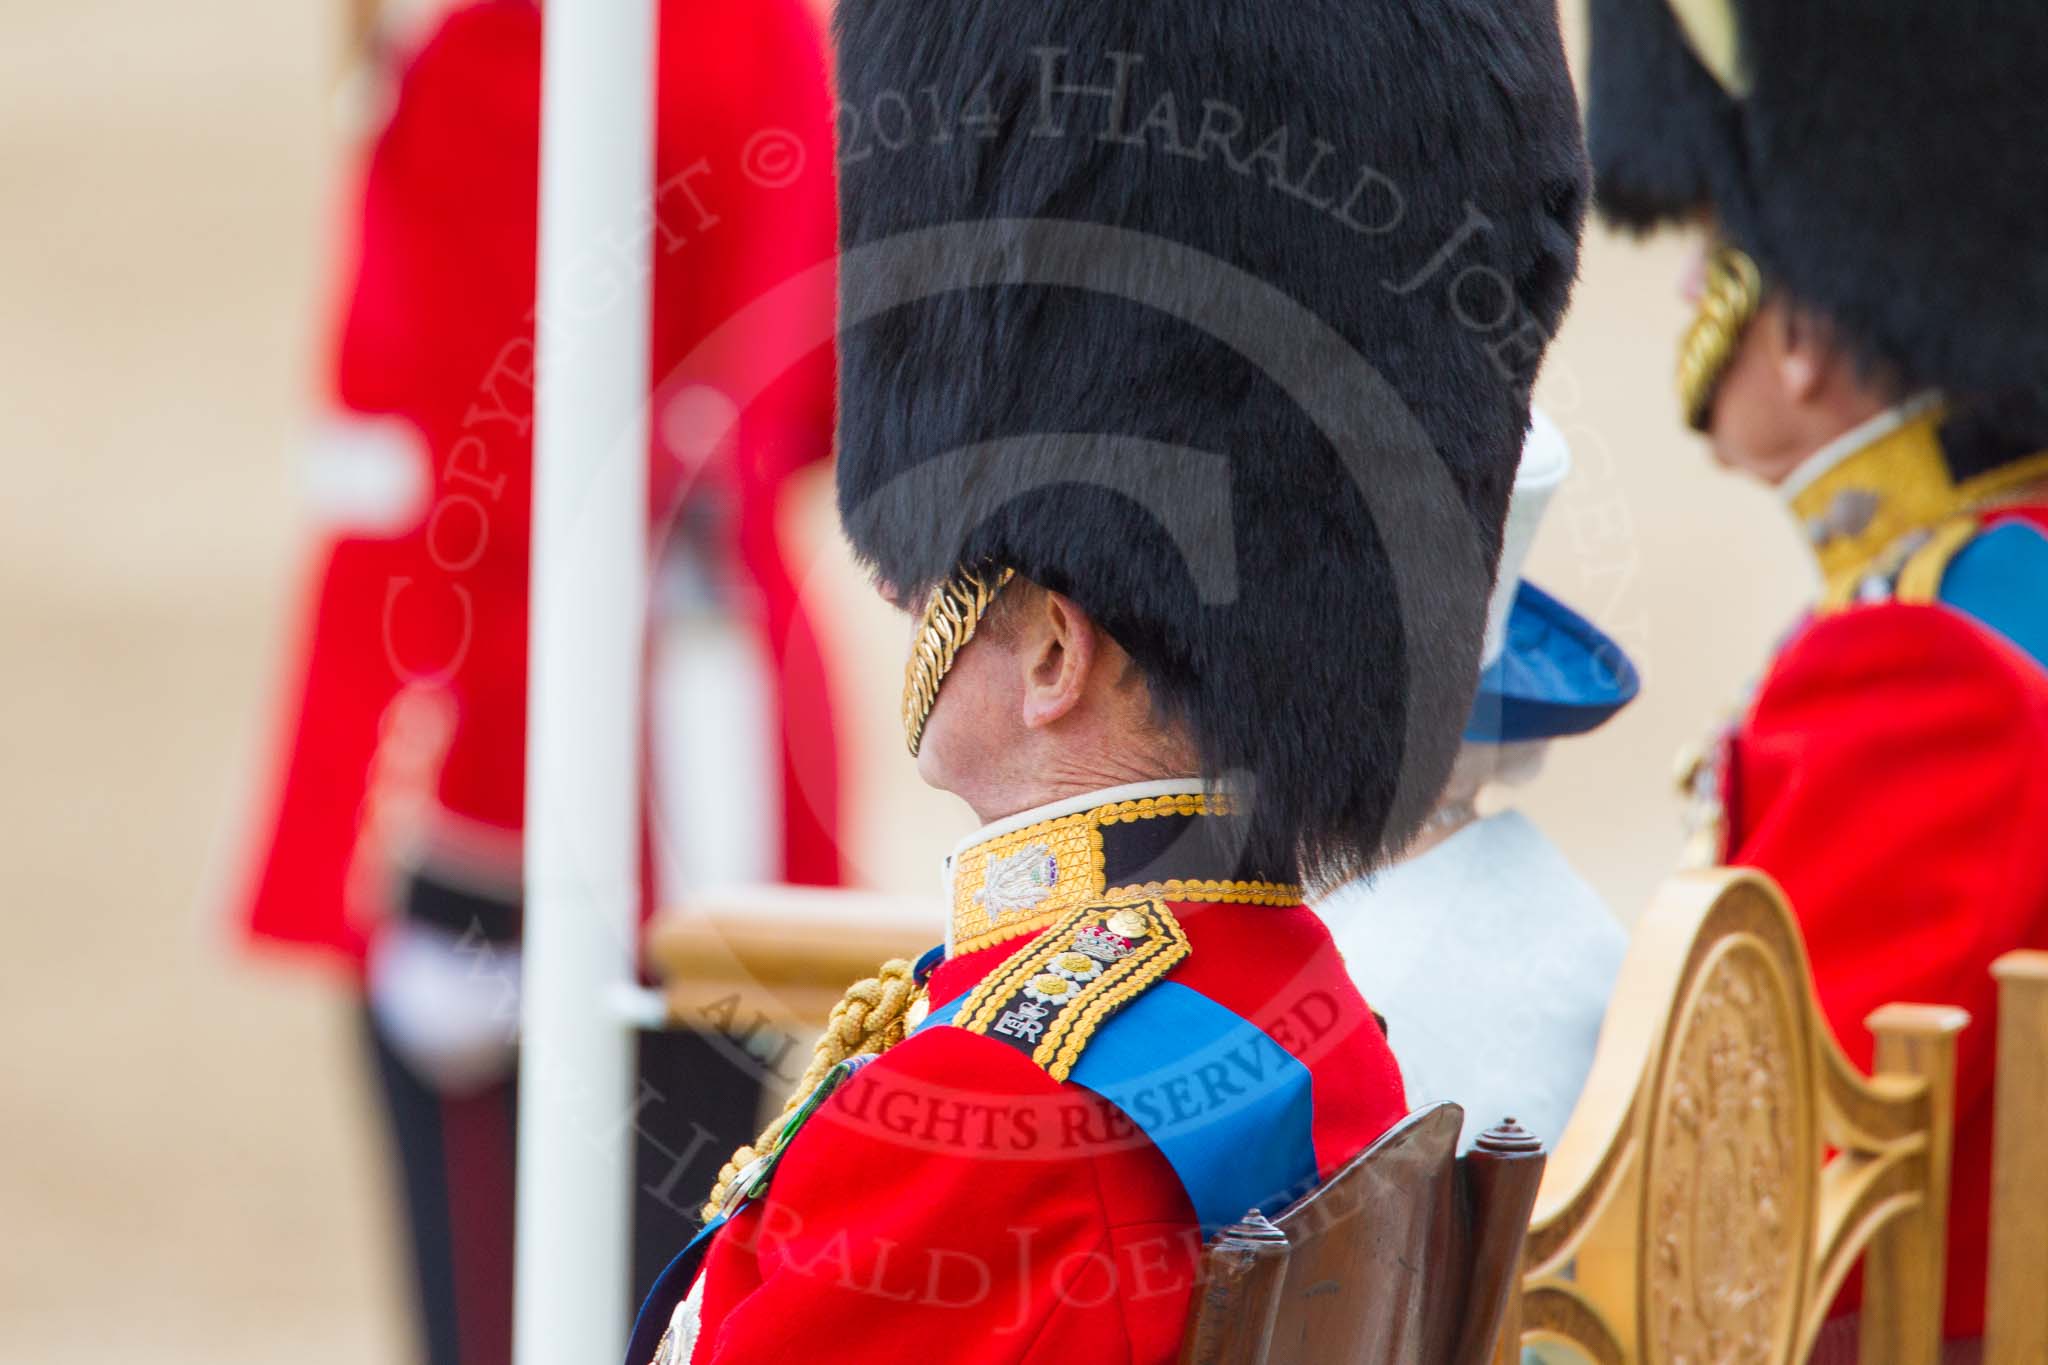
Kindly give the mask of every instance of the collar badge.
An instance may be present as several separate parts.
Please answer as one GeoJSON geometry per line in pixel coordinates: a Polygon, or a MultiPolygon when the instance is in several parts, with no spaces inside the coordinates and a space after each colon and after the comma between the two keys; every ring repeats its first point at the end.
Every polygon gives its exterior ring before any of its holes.
{"type": "Polygon", "coordinates": [[[1049,846],[1043,843],[1031,843],[1006,856],[992,853],[988,856],[983,887],[973,895],[985,912],[992,927],[1004,916],[1034,909],[1048,897],[1058,880],[1058,863],[1049,846]]]}

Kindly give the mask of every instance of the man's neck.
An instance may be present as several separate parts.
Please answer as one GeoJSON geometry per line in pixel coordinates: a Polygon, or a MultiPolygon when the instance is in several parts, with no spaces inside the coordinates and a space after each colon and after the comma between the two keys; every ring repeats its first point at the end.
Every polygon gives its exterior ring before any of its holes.
{"type": "Polygon", "coordinates": [[[1930,391],[1916,394],[1896,403],[1869,408],[1844,408],[1822,433],[1803,446],[1805,453],[1790,462],[1784,472],[1771,481],[1785,500],[1789,501],[1837,465],[1929,411],[1939,403],[1939,395],[1930,391]]]}

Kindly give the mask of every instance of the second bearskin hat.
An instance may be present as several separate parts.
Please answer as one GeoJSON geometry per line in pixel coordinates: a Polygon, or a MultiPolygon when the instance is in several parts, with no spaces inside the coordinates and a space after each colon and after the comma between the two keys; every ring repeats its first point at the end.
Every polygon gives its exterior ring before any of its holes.
{"type": "MultiPolygon", "coordinates": [[[[2038,64],[2048,49],[2048,6],[2021,0],[1959,5],[1947,0],[1590,0],[1589,133],[1598,205],[1603,215],[1636,229],[1710,216],[1723,236],[1755,262],[1761,288],[1779,288],[1829,319],[1847,344],[1905,389],[1942,388],[1955,409],[1982,406],[2037,414],[2048,377],[2048,252],[2040,247],[2041,171],[2048,163],[2048,121],[2041,118],[2038,64]]],[[[2047,428],[2020,436],[2007,455],[2026,454],[2048,439],[2047,428]]]]}
{"type": "Polygon", "coordinates": [[[1473,696],[1486,604],[1537,365],[1574,281],[1588,175],[1552,0],[1296,0],[1280,6],[1224,0],[840,1],[837,11],[842,219],[840,511],[855,551],[907,601],[952,581],[969,610],[1010,572],[1074,598],[1135,658],[1161,708],[1188,723],[1208,778],[1230,784],[1252,866],[1324,879],[1365,870],[1426,813],[1450,767],[1473,696]]]}

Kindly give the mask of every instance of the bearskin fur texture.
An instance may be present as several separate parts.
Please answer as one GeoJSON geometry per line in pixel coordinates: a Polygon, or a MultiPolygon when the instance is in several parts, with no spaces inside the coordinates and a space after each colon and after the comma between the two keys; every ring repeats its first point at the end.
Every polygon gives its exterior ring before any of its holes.
{"type": "Polygon", "coordinates": [[[1549,0],[1044,0],[1029,4],[840,0],[837,11],[843,264],[840,508],[849,539],[879,578],[912,596],[963,563],[997,563],[1075,599],[1137,659],[1162,705],[1190,723],[1208,776],[1240,792],[1247,867],[1321,880],[1365,871],[1412,832],[1446,778],[1473,694],[1486,603],[1536,369],[1575,278],[1587,175],[1576,105],[1549,0]]]}
{"type": "MultiPolygon", "coordinates": [[[[2041,245],[2042,172],[2048,165],[2048,119],[2042,119],[2037,63],[2048,50],[2048,6],[2017,0],[1958,5],[1945,0],[1734,0],[1741,61],[1752,87],[1738,99],[1724,92],[1692,53],[1665,0],[1592,0],[1588,109],[1597,203],[1604,216],[1637,229],[1711,213],[1727,236],[1756,260],[1769,284],[1830,319],[1864,358],[1904,388],[1942,387],[1956,406],[2039,413],[2048,379],[2048,251],[2041,245]]],[[[2048,425],[2013,448],[2048,444],[2048,425]]]]}

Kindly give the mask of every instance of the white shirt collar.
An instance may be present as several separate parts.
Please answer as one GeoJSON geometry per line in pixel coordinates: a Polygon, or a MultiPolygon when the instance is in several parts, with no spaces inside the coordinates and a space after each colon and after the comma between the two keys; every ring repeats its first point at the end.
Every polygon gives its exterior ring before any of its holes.
{"type": "Polygon", "coordinates": [[[1206,788],[1201,778],[1173,778],[1148,781],[1097,790],[1019,812],[984,826],[959,841],[944,859],[947,871],[959,854],[976,845],[1039,822],[1079,813],[1116,802],[1154,797],[1202,793],[1206,788]]]}

